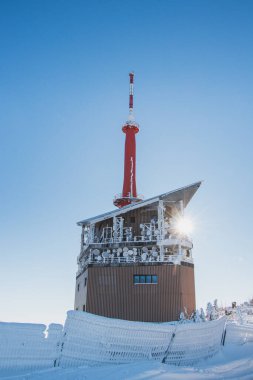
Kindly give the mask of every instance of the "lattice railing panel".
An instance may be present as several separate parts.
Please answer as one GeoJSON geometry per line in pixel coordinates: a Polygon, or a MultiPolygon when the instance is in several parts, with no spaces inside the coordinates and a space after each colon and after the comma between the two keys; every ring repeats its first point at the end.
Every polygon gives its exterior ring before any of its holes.
{"type": "Polygon", "coordinates": [[[225,321],[225,317],[212,322],[183,324],[175,323],[153,323],[133,322],[101,317],[86,313],[76,311],[69,311],[64,330],[64,335],[62,349],[59,362],[60,366],[69,367],[80,365],[95,365],[109,363],[123,363],[142,360],[156,360],[161,361],[166,357],[165,362],[173,364],[184,365],[190,364],[204,358],[209,357],[216,353],[219,349],[225,321]],[[170,346],[169,352],[166,352],[170,346]]]}

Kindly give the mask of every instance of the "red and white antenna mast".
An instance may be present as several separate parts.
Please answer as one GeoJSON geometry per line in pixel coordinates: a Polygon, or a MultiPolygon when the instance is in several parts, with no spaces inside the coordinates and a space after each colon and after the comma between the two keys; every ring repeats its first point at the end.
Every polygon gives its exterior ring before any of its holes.
{"type": "Polygon", "coordinates": [[[124,178],[122,194],[115,197],[114,201],[114,205],[120,208],[124,206],[143,200],[137,196],[136,183],[136,147],[135,136],[139,131],[139,125],[135,121],[133,113],[133,95],[134,77],[134,73],[132,72],[128,74],[130,79],[129,100],[129,114],[128,119],[122,128],[122,131],[126,134],[125,145],[124,173],[124,178]]]}

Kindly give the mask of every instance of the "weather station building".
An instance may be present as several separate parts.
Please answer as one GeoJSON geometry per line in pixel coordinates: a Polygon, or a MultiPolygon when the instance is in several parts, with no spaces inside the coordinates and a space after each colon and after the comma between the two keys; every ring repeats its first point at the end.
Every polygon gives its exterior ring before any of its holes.
{"type": "Polygon", "coordinates": [[[144,200],[142,196],[137,194],[136,185],[136,145],[135,136],[139,131],[139,126],[136,122],[133,113],[133,94],[134,74],[130,72],[129,116],[127,122],[123,125],[122,130],[125,134],[125,150],[123,190],[120,195],[115,196],[113,203],[117,208],[110,212],[83,220],[77,223],[82,228],[81,237],[81,250],[77,259],[78,267],[76,278],[75,303],[75,309],[103,316],[134,321],[159,322],[178,320],[180,313],[186,310],[190,315],[195,309],[195,298],[194,265],[192,254],[193,242],[187,235],[187,222],[184,218],[184,210],[201,184],[200,182],[144,200]]]}

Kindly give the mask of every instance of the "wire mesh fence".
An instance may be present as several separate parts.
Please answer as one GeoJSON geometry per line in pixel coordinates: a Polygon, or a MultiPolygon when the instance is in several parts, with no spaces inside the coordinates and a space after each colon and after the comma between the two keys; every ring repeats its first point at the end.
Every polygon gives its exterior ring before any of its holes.
{"type": "Polygon", "coordinates": [[[226,344],[243,344],[251,342],[253,342],[253,324],[251,323],[247,323],[241,324],[230,322],[231,323],[227,323],[226,330],[226,344]]]}
{"type": "Polygon", "coordinates": [[[62,335],[62,325],[54,324],[49,325],[47,332],[46,330],[46,326],[42,324],[18,323],[8,323],[0,322],[0,368],[8,370],[9,368],[13,371],[23,369],[32,370],[53,367],[55,361],[59,354],[60,345],[59,345],[62,335]]]}
{"type": "Polygon", "coordinates": [[[60,367],[73,367],[83,365],[99,365],[113,363],[125,363],[134,361],[151,360],[162,361],[169,364],[184,365],[190,365],[202,359],[207,358],[213,355],[219,350],[225,322],[224,317],[214,321],[202,323],[178,324],[180,323],[153,323],[133,322],[101,317],[86,313],[75,311],[69,311],[64,329],[64,334],[59,361],[60,367]]]}
{"type": "Polygon", "coordinates": [[[59,366],[64,368],[91,365],[117,364],[149,360],[159,361],[168,364],[190,366],[195,364],[200,360],[209,358],[218,352],[223,344],[241,344],[253,342],[253,325],[249,323],[227,322],[226,316],[212,321],[184,323],[175,322],[161,323],[134,322],[102,317],[79,311],[69,311],[63,330],[61,325],[51,324],[47,331],[45,325],[17,323],[0,323],[0,369],[23,370],[34,370],[59,366]]]}

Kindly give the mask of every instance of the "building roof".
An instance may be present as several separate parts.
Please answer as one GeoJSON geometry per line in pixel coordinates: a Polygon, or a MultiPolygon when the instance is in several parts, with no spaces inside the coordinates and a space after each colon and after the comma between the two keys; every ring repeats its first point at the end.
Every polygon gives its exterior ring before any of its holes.
{"type": "Polygon", "coordinates": [[[165,193],[136,203],[131,204],[124,207],[115,209],[112,211],[93,217],[83,220],[76,224],[80,226],[85,225],[92,223],[95,223],[117,216],[121,215],[131,210],[140,208],[162,200],[175,203],[183,200],[184,209],[200,186],[202,182],[200,181],[195,183],[194,183],[185,187],[180,188],[176,190],[165,193]]]}

